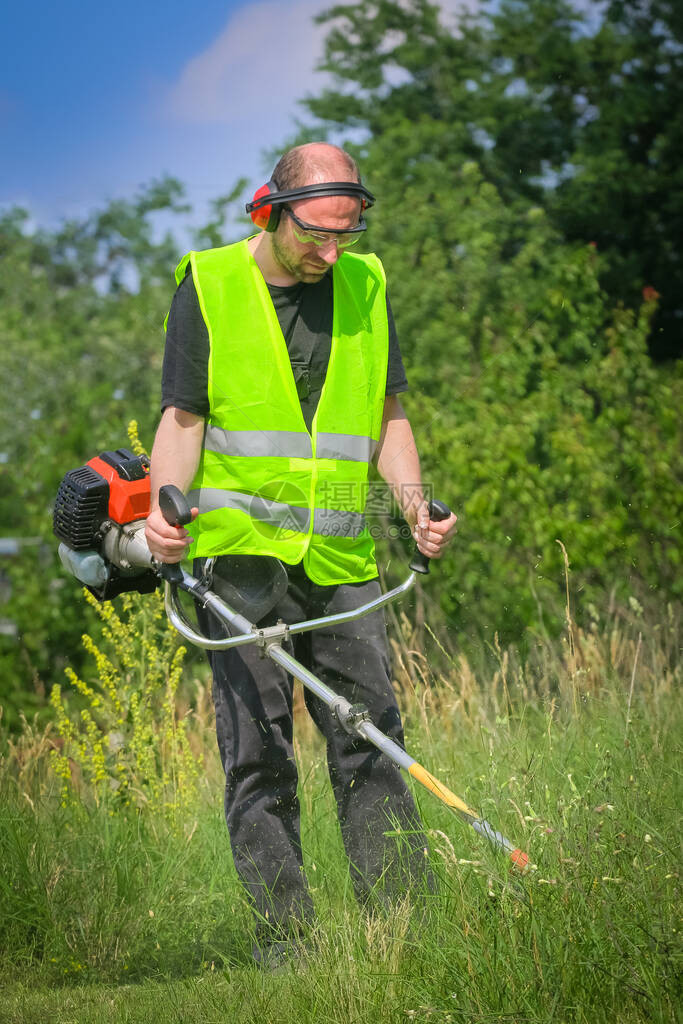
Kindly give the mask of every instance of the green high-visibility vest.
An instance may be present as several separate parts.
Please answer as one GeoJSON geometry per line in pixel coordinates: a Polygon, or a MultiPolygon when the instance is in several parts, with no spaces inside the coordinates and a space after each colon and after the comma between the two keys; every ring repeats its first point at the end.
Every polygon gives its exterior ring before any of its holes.
{"type": "Polygon", "coordinates": [[[199,467],[188,496],[200,513],[189,529],[194,539],[189,555],[197,557],[225,554],[272,555],[291,565],[302,561],[312,581],[325,585],[367,580],[377,576],[373,540],[365,523],[368,471],[380,434],[386,386],[388,341],[385,274],[377,256],[344,253],[333,267],[334,304],[331,353],[325,381],[310,433],[306,427],[285,342],[266,284],[245,240],[222,248],[189,253],[176,269],[176,281],[183,281],[189,261],[210,344],[208,375],[210,408],[199,467]]]}

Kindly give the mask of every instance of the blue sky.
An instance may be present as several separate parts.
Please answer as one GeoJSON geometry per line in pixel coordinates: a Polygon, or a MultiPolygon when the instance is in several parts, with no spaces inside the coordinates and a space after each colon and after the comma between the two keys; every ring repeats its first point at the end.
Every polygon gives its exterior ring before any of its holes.
{"type": "Polygon", "coordinates": [[[0,138],[4,155],[0,164],[0,202],[25,204],[40,222],[80,213],[112,196],[129,194],[141,183],[166,171],[181,177],[197,200],[221,193],[242,173],[259,176],[263,147],[277,143],[286,133],[296,107],[295,98],[312,85],[314,54],[306,61],[297,40],[282,75],[282,86],[271,104],[267,100],[276,76],[273,55],[292,30],[316,43],[310,17],[324,5],[316,0],[250,2],[205,0],[200,3],[119,0],[115,5],[66,1],[62,4],[14,3],[4,19],[3,59],[0,63],[0,138]],[[284,21],[291,27],[282,32],[273,23],[284,21]]]}
{"type": "MultiPolygon", "coordinates": [[[[199,4],[177,0],[119,0],[115,5],[67,0],[60,4],[15,0],[3,17],[3,44],[0,66],[0,204],[26,206],[37,223],[52,224],[64,217],[80,215],[113,197],[130,195],[142,184],[166,172],[184,181],[191,199],[198,206],[229,189],[240,176],[246,175],[256,188],[265,178],[263,151],[278,146],[293,130],[294,118],[303,113],[296,100],[323,87],[326,78],[313,70],[321,54],[325,29],[313,25],[314,14],[332,5],[328,0],[203,0],[199,4]]],[[[450,12],[463,0],[443,0],[450,12]]]]}

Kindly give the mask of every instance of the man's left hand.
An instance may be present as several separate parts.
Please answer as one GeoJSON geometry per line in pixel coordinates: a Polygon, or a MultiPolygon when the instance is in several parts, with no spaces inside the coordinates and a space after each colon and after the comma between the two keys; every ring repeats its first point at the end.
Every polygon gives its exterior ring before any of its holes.
{"type": "Polygon", "coordinates": [[[457,517],[452,511],[448,518],[440,521],[430,520],[427,503],[423,502],[417,512],[417,522],[413,529],[413,535],[416,541],[419,551],[431,559],[441,558],[446,547],[450,542],[456,531],[457,517]]]}

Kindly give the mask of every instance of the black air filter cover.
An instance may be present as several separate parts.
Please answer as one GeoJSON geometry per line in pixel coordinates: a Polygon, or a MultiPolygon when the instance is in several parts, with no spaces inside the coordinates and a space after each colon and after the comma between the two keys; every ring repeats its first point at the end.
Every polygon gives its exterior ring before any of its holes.
{"type": "Polygon", "coordinates": [[[53,533],[75,551],[85,550],[98,547],[97,534],[102,521],[107,518],[109,497],[109,483],[90,466],[86,465],[66,474],[60,485],[56,498],[53,517],[53,533]]]}

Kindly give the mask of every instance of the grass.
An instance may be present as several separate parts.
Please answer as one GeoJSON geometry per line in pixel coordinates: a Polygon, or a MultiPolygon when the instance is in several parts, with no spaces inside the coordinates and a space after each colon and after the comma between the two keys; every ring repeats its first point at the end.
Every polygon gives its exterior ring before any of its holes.
{"type": "Polygon", "coordinates": [[[250,916],[232,867],[221,807],[221,782],[208,713],[194,714],[190,739],[205,758],[202,784],[181,818],[138,807],[116,809],[83,797],[64,809],[48,757],[52,735],[31,731],[5,746],[0,785],[0,878],[1,1023],[30,1024],[50,1018],[59,1022],[317,1022],[586,1022],[674,1021],[680,1004],[680,788],[681,684],[674,623],[651,630],[612,621],[583,634],[573,626],[561,651],[541,643],[535,661],[522,667],[511,652],[497,652],[497,667],[485,676],[426,639],[428,657],[406,631],[395,664],[410,753],[530,854],[536,868],[522,879],[471,830],[427,793],[415,793],[428,831],[438,890],[435,894],[412,892],[388,914],[362,912],[353,901],[319,740],[305,717],[298,720],[303,837],[308,875],[318,914],[306,960],[278,974],[265,974],[250,964],[250,916]]]}

